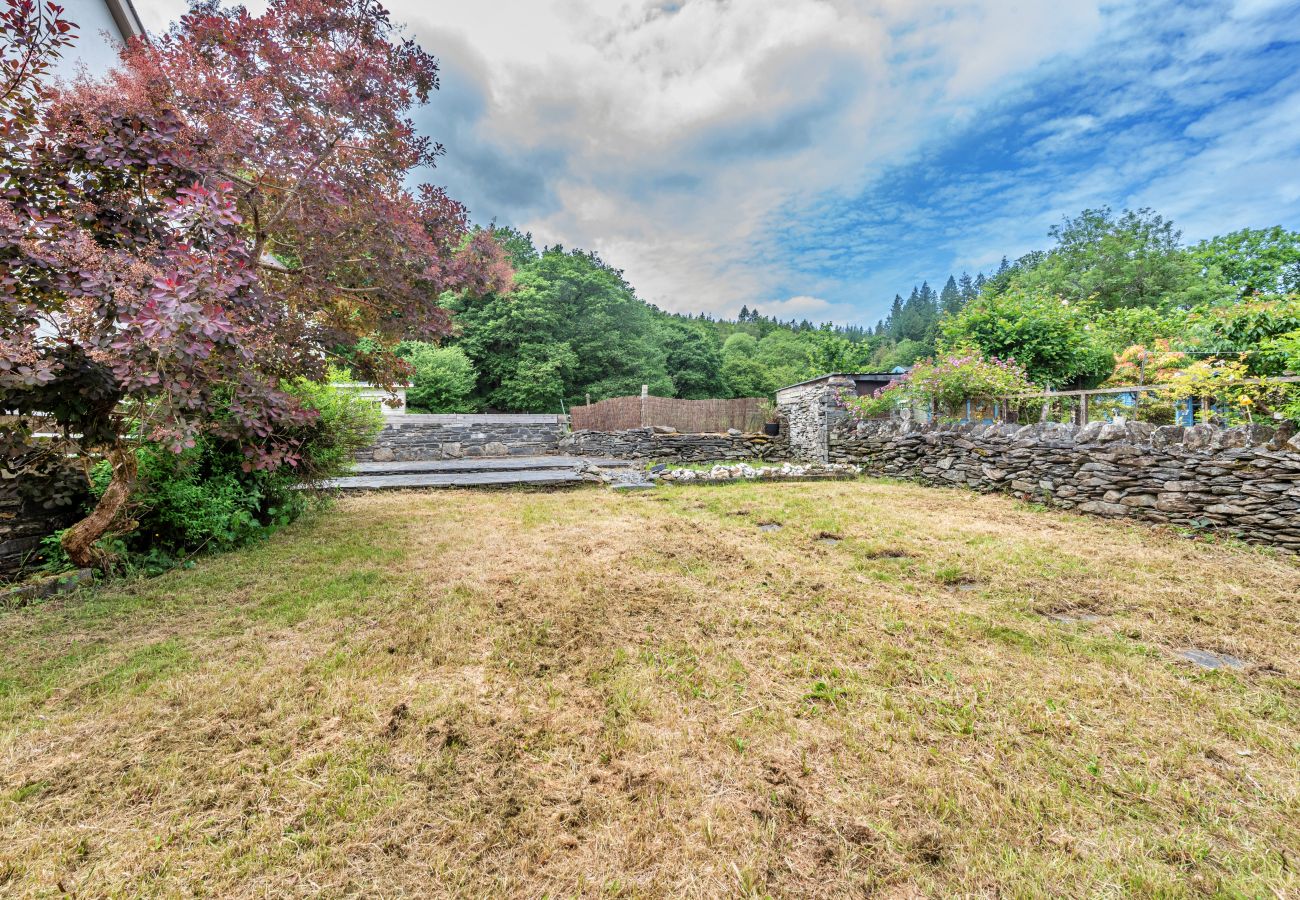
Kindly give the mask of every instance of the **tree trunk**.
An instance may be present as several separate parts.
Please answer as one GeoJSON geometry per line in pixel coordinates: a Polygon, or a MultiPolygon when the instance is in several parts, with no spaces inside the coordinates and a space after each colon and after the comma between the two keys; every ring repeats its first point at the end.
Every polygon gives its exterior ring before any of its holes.
{"type": "Polygon", "coordinates": [[[124,513],[137,480],[137,461],[134,451],[128,446],[119,442],[107,455],[113,471],[110,483],[91,513],[64,532],[60,543],[75,566],[82,568],[89,567],[107,571],[113,561],[113,556],[94,544],[109,532],[124,533],[133,529],[136,523],[125,518],[124,513]]]}

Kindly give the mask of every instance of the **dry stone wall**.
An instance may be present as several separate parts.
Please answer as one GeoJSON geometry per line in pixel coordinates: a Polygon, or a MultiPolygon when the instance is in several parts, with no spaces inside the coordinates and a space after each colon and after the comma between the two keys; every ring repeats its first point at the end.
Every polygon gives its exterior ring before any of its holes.
{"type": "Polygon", "coordinates": [[[742,433],[736,430],[723,434],[676,433],[654,428],[644,428],[610,432],[581,430],[573,432],[560,441],[559,452],[570,455],[675,462],[704,462],[759,459],[766,460],[784,460],[789,458],[789,448],[783,434],[775,437],[754,433],[742,433]]]}
{"type": "Polygon", "coordinates": [[[72,523],[76,504],[71,499],[66,505],[49,507],[21,495],[17,479],[0,480],[0,579],[14,578],[20,575],[25,564],[31,561],[43,538],[72,523]]]}
{"type": "Polygon", "coordinates": [[[963,486],[982,491],[999,491],[1096,515],[1219,530],[1255,543],[1265,543],[1300,552],[1300,436],[1262,426],[1220,429],[1205,425],[1156,427],[1141,423],[1093,423],[1080,427],[1047,423],[1025,426],[1003,425],[929,425],[886,422],[855,423],[845,420],[831,430],[827,447],[830,461],[863,464],[869,473],[917,480],[929,484],[963,486]]]}
{"type": "Polygon", "coordinates": [[[358,455],[358,460],[365,462],[450,460],[472,457],[498,457],[555,454],[562,435],[567,428],[564,417],[553,415],[435,415],[409,414],[387,417],[383,429],[373,445],[358,455]]]}

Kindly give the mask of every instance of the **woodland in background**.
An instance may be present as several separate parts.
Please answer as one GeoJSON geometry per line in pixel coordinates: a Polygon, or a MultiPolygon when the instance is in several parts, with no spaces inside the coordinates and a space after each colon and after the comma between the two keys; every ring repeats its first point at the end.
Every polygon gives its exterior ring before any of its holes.
{"type": "Polygon", "coordinates": [[[513,292],[444,296],[454,330],[441,346],[406,342],[397,352],[414,365],[411,407],[432,412],[486,410],[556,412],[575,404],[635,393],[646,383],[652,394],[692,399],[770,395],[783,386],[832,371],[892,371],[938,355],[971,351],[1020,364],[1037,386],[1059,389],[1158,382],[1193,364],[1239,366],[1243,375],[1275,375],[1296,369],[1285,343],[1300,334],[1300,234],[1280,227],[1240,231],[1187,246],[1173,223],[1148,209],[1116,213],[1107,208],[1084,211],[1051,230],[1052,247],[1001,263],[993,274],[950,276],[937,291],[927,282],[893,299],[889,314],[872,328],[778,320],[746,305],[735,320],[669,313],[640,300],[621,272],[592,253],[555,246],[538,250],[530,236],[508,228],[492,230],[517,272],[513,292]]]}

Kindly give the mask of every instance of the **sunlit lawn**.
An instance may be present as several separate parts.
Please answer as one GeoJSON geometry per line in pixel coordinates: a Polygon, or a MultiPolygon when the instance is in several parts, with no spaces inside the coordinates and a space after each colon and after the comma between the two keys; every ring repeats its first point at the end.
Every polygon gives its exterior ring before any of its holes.
{"type": "Polygon", "coordinates": [[[203,560],[195,569],[26,609],[0,611],[0,895],[696,896],[1295,896],[1300,886],[1300,564],[1280,556],[963,493],[875,482],[669,487],[628,496],[605,491],[390,494],[348,499],[245,552],[203,560]],[[1178,659],[1185,647],[1231,653],[1249,668],[1208,672],[1178,659]]]}

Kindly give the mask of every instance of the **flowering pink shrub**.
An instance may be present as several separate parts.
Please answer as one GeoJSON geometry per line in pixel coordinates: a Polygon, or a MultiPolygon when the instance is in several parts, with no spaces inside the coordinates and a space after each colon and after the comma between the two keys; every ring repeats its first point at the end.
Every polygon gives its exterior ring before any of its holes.
{"type": "Polygon", "coordinates": [[[882,418],[892,413],[907,399],[904,389],[906,376],[895,379],[867,396],[856,396],[845,390],[839,391],[836,397],[837,407],[846,410],[854,419],[863,420],[882,418]]]}
{"type": "Polygon", "coordinates": [[[963,416],[967,401],[996,401],[1002,398],[1032,392],[1037,388],[1029,379],[1025,369],[1012,359],[987,358],[974,349],[919,362],[907,373],[867,397],[839,396],[839,405],[859,420],[877,418],[908,402],[928,408],[932,405],[938,414],[948,416],[963,416]]]}

